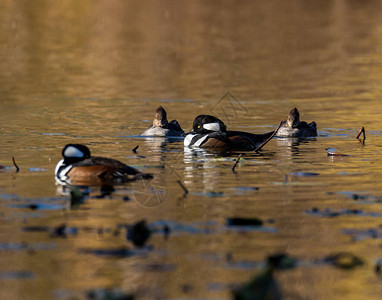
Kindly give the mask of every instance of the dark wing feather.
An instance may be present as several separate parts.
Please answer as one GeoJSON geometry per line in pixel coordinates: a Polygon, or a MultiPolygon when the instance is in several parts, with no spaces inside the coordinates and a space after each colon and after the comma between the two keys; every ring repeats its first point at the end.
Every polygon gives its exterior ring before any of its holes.
{"type": "Polygon", "coordinates": [[[231,148],[230,144],[226,142],[212,137],[213,138],[209,138],[199,147],[206,148],[212,148],[222,150],[229,149],[231,148]]]}
{"type": "Polygon", "coordinates": [[[117,172],[122,173],[128,175],[135,175],[141,172],[139,172],[139,171],[134,168],[127,165],[117,160],[108,158],[98,157],[92,157],[91,159],[93,164],[107,166],[116,170],[117,172]]]}
{"type": "Polygon", "coordinates": [[[307,125],[310,126],[312,128],[317,129],[317,125],[315,121],[312,122],[307,125]]]}
{"type": "Polygon", "coordinates": [[[167,127],[167,129],[175,131],[179,131],[180,133],[184,133],[184,132],[181,127],[177,120],[172,120],[172,121],[168,123],[166,127],[167,127]]]}
{"type": "Polygon", "coordinates": [[[200,146],[200,147],[205,148],[226,149],[230,149],[232,147],[232,143],[228,138],[227,134],[224,132],[213,132],[206,135],[208,136],[205,140],[200,146]]]}
{"type": "Polygon", "coordinates": [[[301,135],[300,133],[301,138],[302,137],[313,137],[317,136],[317,126],[315,122],[314,121],[308,124],[308,123],[304,121],[302,122],[301,122],[299,127],[301,135]]]}
{"type": "Polygon", "coordinates": [[[239,135],[232,135],[228,137],[230,138],[229,139],[232,143],[232,150],[239,150],[250,151],[255,149],[256,147],[256,145],[252,140],[245,136],[239,135]]]}
{"type": "Polygon", "coordinates": [[[263,134],[254,134],[246,132],[236,131],[228,131],[227,134],[230,140],[232,140],[234,144],[234,148],[238,148],[252,150],[254,149],[260,144],[272,136],[273,132],[274,131],[263,134]]]}

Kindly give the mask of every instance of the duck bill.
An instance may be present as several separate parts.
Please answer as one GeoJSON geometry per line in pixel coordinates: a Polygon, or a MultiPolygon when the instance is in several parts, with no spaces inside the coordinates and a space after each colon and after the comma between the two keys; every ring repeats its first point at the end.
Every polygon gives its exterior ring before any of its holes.
{"type": "Polygon", "coordinates": [[[181,135],[184,136],[185,136],[189,134],[195,134],[195,132],[193,129],[189,132],[185,132],[181,135]]]}

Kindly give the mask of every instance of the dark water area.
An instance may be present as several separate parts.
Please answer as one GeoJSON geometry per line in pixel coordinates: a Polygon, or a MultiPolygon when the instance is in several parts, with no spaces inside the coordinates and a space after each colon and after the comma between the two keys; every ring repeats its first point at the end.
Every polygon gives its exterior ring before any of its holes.
{"type": "Polygon", "coordinates": [[[382,256],[382,191],[379,179],[382,162],[381,98],[382,90],[382,3],[378,1],[111,1],[5,1],[0,6],[0,299],[121,299],[122,295],[134,294],[136,299],[230,299],[232,289],[243,284],[264,270],[267,256],[284,252],[297,261],[293,269],[276,271],[274,277],[283,299],[380,299],[382,288],[378,264],[382,256]],[[155,110],[160,104],[166,109],[169,120],[177,119],[186,132],[191,129],[193,120],[199,113],[218,115],[230,129],[261,133],[274,130],[294,106],[298,107],[303,120],[318,123],[318,137],[301,140],[274,137],[262,150],[260,154],[246,152],[232,173],[232,168],[239,153],[220,155],[199,150],[185,149],[182,141],[139,137],[151,123],[155,110]],[[67,188],[55,184],[54,170],[66,143],[87,144],[94,155],[115,158],[142,171],[154,173],[154,181],[137,181],[115,186],[114,191],[91,187],[80,187],[86,197],[73,201],[67,188]],[[129,233],[134,223],[144,219],[151,233],[144,247],[138,247],[129,233]],[[342,258],[355,264],[351,269],[333,261],[336,254],[346,252],[360,259],[342,258]],[[258,226],[232,224],[233,218],[254,218],[258,226]],[[367,130],[365,143],[354,138],[363,125],[367,130]],[[327,156],[329,150],[347,156],[327,156]],[[12,156],[21,169],[16,174],[12,156]],[[130,151],[139,144],[137,153],[130,151]]]}

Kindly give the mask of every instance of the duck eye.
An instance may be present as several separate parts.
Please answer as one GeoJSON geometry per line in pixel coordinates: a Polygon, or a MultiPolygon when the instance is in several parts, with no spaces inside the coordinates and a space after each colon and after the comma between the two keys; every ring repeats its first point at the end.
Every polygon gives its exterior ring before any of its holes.
{"type": "Polygon", "coordinates": [[[201,128],[200,124],[198,127],[199,128],[201,128]]]}

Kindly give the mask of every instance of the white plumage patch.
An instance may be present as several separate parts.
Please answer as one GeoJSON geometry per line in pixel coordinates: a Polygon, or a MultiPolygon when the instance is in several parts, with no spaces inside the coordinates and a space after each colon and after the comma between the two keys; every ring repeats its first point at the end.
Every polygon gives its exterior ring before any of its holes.
{"type": "Polygon", "coordinates": [[[77,148],[72,146],[70,146],[66,148],[63,154],[65,158],[66,157],[77,157],[79,158],[84,157],[84,153],[77,148]]]}
{"type": "Polygon", "coordinates": [[[55,170],[56,179],[56,183],[61,184],[63,184],[68,183],[69,179],[67,176],[67,175],[72,168],[72,165],[68,165],[67,167],[60,171],[60,169],[63,165],[64,161],[62,158],[57,164],[55,170]]]}
{"type": "Polygon", "coordinates": [[[197,140],[197,142],[193,145],[191,146],[199,147],[204,141],[205,140],[208,138],[208,135],[206,135],[197,140]]]}
{"type": "Polygon", "coordinates": [[[184,146],[189,147],[199,147],[207,138],[208,140],[208,135],[206,135],[202,136],[198,139],[192,145],[192,141],[195,136],[197,136],[197,134],[189,134],[185,137],[184,142],[184,146]]]}
{"type": "Polygon", "coordinates": [[[194,136],[195,136],[197,135],[189,134],[187,135],[186,136],[184,140],[184,146],[190,146],[190,144],[194,136]]]}
{"type": "Polygon", "coordinates": [[[57,177],[57,173],[60,168],[63,164],[64,160],[62,160],[64,159],[60,160],[57,164],[55,168],[55,174],[57,177]]]}
{"type": "Polygon", "coordinates": [[[217,131],[216,132],[221,130],[220,128],[220,124],[216,122],[215,123],[211,123],[203,124],[203,128],[207,130],[213,131],[217,131]]]}

